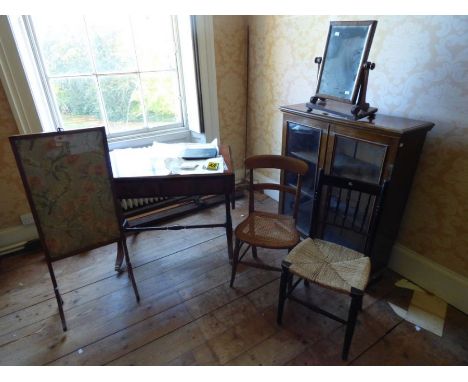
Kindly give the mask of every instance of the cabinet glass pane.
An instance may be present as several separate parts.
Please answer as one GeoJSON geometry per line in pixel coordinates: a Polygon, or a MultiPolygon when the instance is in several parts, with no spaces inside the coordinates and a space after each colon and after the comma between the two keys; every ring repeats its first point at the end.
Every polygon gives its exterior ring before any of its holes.
{"type": "MultiPolygon", "coordinates": [[[[309,167],[307,172],[302,179],[302,183],[301,192],[310,196],[313,196],[315,187],[316,173],[317,169],[315,164],[309,163],[308,164],[309,167]]],[[[297,184],[297,178],[296,174],[293,174],[286,171],[285,176],[285,184],[295,187],[297,184]]]]}
{"type": "Polygon", "coordinates": [[[383,164],[387,148],[387,146],[372,143],[342,136],[336,135],[335,139],[335,143],[333,161],[331,169],[331,174],[372,183],[379,183],[383,164]]]}
{"type": "Polygon", "coordinates": [[[319,129],[305,126],[288,121],[287,126],[287,155],[292,156],[307,161],[307,162],[316,164],[318,159],[318,152],[320,141],[320,136],[321,130],[319,129]]]}
{"type": "MultiPolygon", "coordinates": [[[[286,155],[306,161],[308,165],[308,171],[303,178],[302,188],[302,192],[312,196],[314,192],[320,142],[321,129],[317,128],[314,128],[297,124],[292,122],[288,122],[287,137],[288,144],[286,148],[286,155]]],[[[297,184],[297,176],[286,172],[285,177],[285,183],[294,186],[297,184]]]]}
{"type": "MultiPolygon", "coordinates": [[[[299,203],[299,207],[297,221],[297,228],[304,236],[309,234],[311,218],[312,216],[313,198],[303,193],[300,199],[299,203]]],[[[284,210],[286,214],[292,214],[294,203],[294,194],[286,193],[284,199],[284,210]]]]}
{"type": "MultiPolygon", "coordinates": [[[[309,234],[310,223],[312,212],[312,204],[315,187],[319,151],[320,145],[321,129],[302,125],[289,121],[287,124],[287,140],[286,155],[303,160],[308,164],[308,172],[303,176],[302,187],[297,220],[297,227],[305,235],[309,234]]],[[[288,214],[292,213],[294,198],[291,194],[286,194],[284,200],[284,212],[288,214]]],[[[297,183],[297,175],[285,172],[284,177],[284,184],[296,187],[297,183]]]]}

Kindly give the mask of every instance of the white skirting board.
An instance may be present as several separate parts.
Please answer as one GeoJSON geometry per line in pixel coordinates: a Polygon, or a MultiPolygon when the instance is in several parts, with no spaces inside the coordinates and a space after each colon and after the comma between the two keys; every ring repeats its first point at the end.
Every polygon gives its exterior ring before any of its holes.
{"type": "MultiPolygon", "coordinates": [[[[448,303],[467,314],[468,314],[468,278],[452,271],[400,244],[396,243],[393,248],[388,267],[399,274],[428,291],[443,299],[448,303]]],[[[258,181],[263,182],[277,182],[275,180],[257,173],[255,176],[258,181]]],[[[280,194],[276,191],[266,192],[266,194],[278,202],[280,194]]]]}
{"type": "Polygon", "coordinates": [[[234,172],[235,178],[235,182],[236,184],[244,181],[245,179],[245,169],[243,168],[239,168],[241,169],[235,169],[234,172]]]}
{"type": "Polygon", "coordinates": [[[3,229],[0,230],[0,256],[9,253],[22,249],[28,242],[38,238],[37,230],[34,224],[28,224],[26,225],[20,225],[3,229]]]}
{"type": "Polygon", "coordinates": [[[468,314],[468,298],[466,297],[468,293],[468,278],[454,272],[430,260],[410,249],[398,243],[395,243],[388,266],[389,268],[430,292],[441,298],[453,306],[467,314],[468,314]]]}

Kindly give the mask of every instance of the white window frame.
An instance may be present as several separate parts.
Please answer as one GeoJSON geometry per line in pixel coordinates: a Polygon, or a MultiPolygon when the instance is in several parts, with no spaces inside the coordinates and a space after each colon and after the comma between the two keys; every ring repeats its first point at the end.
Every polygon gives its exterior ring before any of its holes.
{"type": "MultiPolygon", "coordinates": [[[[20,133],[25,134],[55,130],[56,126],[52,116],[36,65],[32,53],[25,40],[14,37],[25,33],[24,24],[12,22],[16,16],[0,15],[0,77],[20,133]],[[26,69],[27,65],[33,65],[35,67],[26,69]]],[[[202,98],[202,108],[204,124],[204,137],[208,142],[216,138],[219,140],[219,127],[214,46],[212,16],[196,16],[196,29],[202,98]]],[[[129,147],[150,144],[156,139],[161,142],[180,141],[191,141],[190,132],[186,127],[163,129],[149,133],[136,133],[129,139],[116,137],[109,140],[109,148],[129,147]]],[[[198,127],[194,127],[194,132],[200,131],[198,127]]],[[[192,109],[192,115],[198,116],[192,109]]]]}

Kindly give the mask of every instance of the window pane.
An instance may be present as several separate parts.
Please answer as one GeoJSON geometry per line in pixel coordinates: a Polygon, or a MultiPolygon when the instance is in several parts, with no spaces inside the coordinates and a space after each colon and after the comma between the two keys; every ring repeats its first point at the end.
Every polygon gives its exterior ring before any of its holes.
{"type": "Polygon", "coordinates": [[[140,129],[144,127],[143,120],[143,113],[137,75],[113,75],[111,76],[100,76],[99,81],[109,122],[109,129],[111,133],[115,133],[135,129],[140,129]]]}
{"type": "Polygon", "coordinates": [[[141,74],[141,80],[143,89],[143,93],[149,127],[171,123],[177,123],[181,122],[181,115],[177,74],[171,70],[170,72],[150,73],[141,74]]]}
{"type": "Polygon", "coordinates": [[[63,123],[63,128],[67,129],[71,129],[101,126],[104,124],[101,114],[98,99],[96,82],[93,77],[81,77],[77,78],[50,79],[51,87],[57,101],[60,113],[63,123]]]}
{"type": "Polygon", "coordinates": [[[93,72],[92,64],[88,49],[84,22],[82,17],[54,17],[52,21],[50,18],[34,16],[33,21],[41,52],[48,75],[55,76],[60,76],[78,74],[89,74],[93,72]]]}
{"type": "Polygon", "coordinates": [[[137,69],[131,30],[128,17],[86,17],[87,21],[94,58],[96,65],[96,69],[98,73],[120,73],[128,71],[136,71],[137,69]]]}
{"type": "Polygon", "coordinates": [[[132,16],[132,25],[134,32],[136,49],[140,71],[147,71],[175,69],[176,65],[175,54],[175,48],[172,29],[172,20],[170,16],[132,16]]]}

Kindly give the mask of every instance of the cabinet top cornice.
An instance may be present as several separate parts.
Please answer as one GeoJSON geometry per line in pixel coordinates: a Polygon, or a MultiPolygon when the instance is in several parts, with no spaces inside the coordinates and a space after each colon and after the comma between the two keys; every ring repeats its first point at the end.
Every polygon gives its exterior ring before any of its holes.
{"type": "Polygon", "coordinates": [[[360,129],[375,131],[376,129],[400,135],[418,130],[424,130],[429,131],[435,125],[431,122],[421,121],[377,113],[376,118],[370,121],[366,118],[356,121],[344,118],[338,116],[334,116],[329,113],[325,114],[319,110],[310,112],[307,111],[308,109],[305,103],[303,104],[298,104],[279,107],[281,111],[286,113],[295,114],[304,117],[322,121],[327,123],[342,124],[349,126],[354,126],[360,129]]]}

